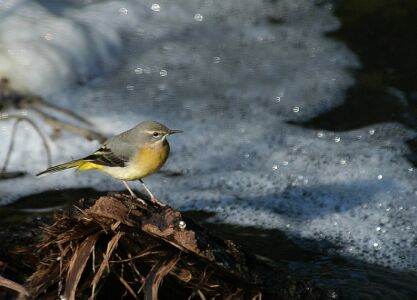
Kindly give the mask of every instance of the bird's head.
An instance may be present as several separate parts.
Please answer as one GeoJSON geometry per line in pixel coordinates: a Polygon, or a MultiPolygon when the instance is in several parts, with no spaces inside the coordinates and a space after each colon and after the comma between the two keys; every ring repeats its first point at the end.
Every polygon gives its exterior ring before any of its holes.
{"type": "Polygon", "coordinates": [[[139,138],[141,144],[150,146],[154,146],[159,144],[166,140],[166,137],[173,134],[183,132],[180,130],[173,130],[158,122],[154,121],[146,121],[137,125],[134,129],[135,133],[139,138]]]}

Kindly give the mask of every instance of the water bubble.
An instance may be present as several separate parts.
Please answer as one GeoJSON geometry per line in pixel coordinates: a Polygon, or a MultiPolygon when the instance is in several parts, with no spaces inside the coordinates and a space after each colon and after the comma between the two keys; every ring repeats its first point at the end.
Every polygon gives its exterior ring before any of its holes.
{"type": "Polygon", "coordinates": [[[244,154],[245,159],[246,158],[249,158],[251,156],[249,155],[251,154],[248,153],[244,154]]]}
{"type": "Polygon", "coordinates": [[[143,69],[139,67],[135,69],[134,72],[139,75],[140,74],[144,73],[143,72],[143,69]]]}
{"type": "Polygon", "coordinates": [[[290,224],[286,224],[286,227],[289,228],[292,226],[290,224]]]}
{"type": "Polygon", "coordinates": [[[379,243],[375,242],[373,243],[373,247],[375,247],[375,248],[379,246],[379,243]]]}
{"type": "Polygon", "coordinates": [[[215,56],[217,57],[213,57],[213,63],[217,64],[220,63],[221,59],[222,58],[215,56]]]}
{"type": "Polygon", "coordinates": [[[184,229],[186,228],[186,223],[185,222],[181,220],[179,223],[179,228],[183,230],[184,229]]]}
{"type": "Polygon", "coordinates": [[[335,143],[336,142],[337,143],[341,141],[341,138],[337,136],[334,138],[335,143]]]}
{"type": "Polygon", "coordinates": [[[409,173],[410,172],[413,172],[413,168],[408,168],[409,173]]]}
{"type": "Polygon", "coordinates": [[[273,165],[272,168],[273,170],[277,170],[278,169],[278,165],[273,165]]]}
{"type": "Polygon", "coordinates": [[[203,15],[198,13],[194,15],[194,18],[195,20],[200,22],[203,21],[203,15]]]}
{"type": "Polygon", "coordinates": [[[293,109],[293,113],[294,112],[296,113],[300,111],[300,108],[297,106],[296,105],[293,109]]]}
{"type": "Polygon", "coordinates": [[[156,3],[154,4],[152,4],[151,9],[156,12],[159,12],[160,10],[160,5],[156,3]]]}
{"type": "Polygon", "coordinates": [[[378,180],[382,180],[383,179],[383,175],[381,174],[380,173],[377,177],[378,180]]]}
{"type": "Polygon", "coordinates": [[[161,71],[160,69],[160,73],[159,71],[161,77],[163,77],[167,76],[167,70],[163,69],[161,71]]]}
{"type": "Polygon", "coordinates": [[[320,132],[317,133],[317,137],[320,138],[324,137],[324,133],[320,131],[320,132]]]}
{"type": "Polygon", "coordinates": [[[128,10],[125,8],[123,7],[119,9],[120,16],[121,15],[127,15],[128,14],[128,10]]]}
{"type": "Polygon", "coordinates": [[[376,231],[381,231],[381,227],[377,226],[379,227],[376,227],[376,231]]]}
{"type": "Polygon", "coordinates": [[[346,160],[342,159],[340,160],[340,164],[345,165],[346,164],[346,160]]]}
{"type": "Polygon", "coordinates": [[[277,103],[278,101],[278,104],[281,100],[281,97],[279,96],[278,95],[275,99],[277,103]]]}
{"type": "Polygon", "coordinates": [[[127,90],[132,91],[136,88],[132,85],[127,85],[126,88],[127,90]]]}
{"type": "Polygon", "coordinates": [[[375,129],[371,129],[368,131],[369,135],[374,135],[375,133],[375,129]]]}
{"type": "Polygon", "coordinates": [[[49,33],[47,33],[44,35],[44,39],[48,41],[52,40],[53,38],[53,34],[49,33]]]}

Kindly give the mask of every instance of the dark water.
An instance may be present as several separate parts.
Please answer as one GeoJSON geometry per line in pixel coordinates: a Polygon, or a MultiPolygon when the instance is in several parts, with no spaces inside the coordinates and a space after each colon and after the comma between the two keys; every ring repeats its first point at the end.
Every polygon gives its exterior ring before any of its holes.
{"type": "MultiPolygon", "coordinates": [[[[347,91],[346,98],[342,105],[300,124],[306,127],[336,131],[346,131],[378,123],[396,122],[413,129],[417,129],[417,32],[417,1],[409,0],[394,1],[386,0],[345,0],[337,2],[335,13],[342,22],[341,29],[328,35],[344,43],[359,57],[362,67],[356,71],[356,84],[347,91]]],[[[407,157],[412,164],[417,165],[417,136],[407,141],[410,151],[407,157]]]]}
{"type": "Polygon", "coordinates": [[[378,123],[397,122],[413,129],[417,129],[417,38],[417,1],[407,0],[396,1],[384,0],[345,0],[337,2],[335,13],[342,25],[338,31],[329,34],[329,37],[334,38],[346,44],[358,57],[363,67],[355,71],[355,85],[348,90],[343,104],[302,124],[311,127],[337,131],[351,130],[378,123]]]}
{"type": "MultiPolygon", "coordinates": [[[[355,71],[355,85],[348,90],[343,104],[310,120],[297,124],[305,127],[335,131],[347,131],[379,123],[395,122],[412,129],[417,130],[417,1],[407,0],[396,1],[384,0],[345,0],[337,2],[335,13],[341,21],[341,28],[328,36],[343,42],[359,57],[362,67],[355,71]]],[[[330,291],[335,288],[335,296],[345,299],[417,299],[417,285],[416,274],[399,272],[353,260],[329,256],[313,255],[308,260],[288,261],[295,271],[311,279],[318,285],[328,287],[330,291]]],[[[410,152],[405,154],[409,161],[417,165],[417,136],[407,142],[410,152]]],[[[333,247],[324,247],[327,251],[333,247]]]]}
{"type": "Polygon", "coordinates": [[[329,299],[417,299],[417,274],[397,271],[332,254],[336,246],[330,244],[313,241],[305,241],[293,242],[282,232],[278,230],[270,230],[217,223],[205,222],[212,215],[202,212],[189,212],[188,215],[201,222],[213,233],[224,239],[231,239],[258,255],[262,259],[271,264],[284,263],[288,265],[297,279],[303,279],[325,290],[329,299]],[[309,250],[304,248],[306,244],[310,244],[309,250]]]}

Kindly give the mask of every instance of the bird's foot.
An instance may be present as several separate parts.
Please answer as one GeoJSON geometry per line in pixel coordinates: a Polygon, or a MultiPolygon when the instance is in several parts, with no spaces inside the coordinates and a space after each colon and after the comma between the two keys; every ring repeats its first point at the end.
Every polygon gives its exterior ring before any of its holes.
{"type": "Polygon", "coordinates": [[[129,190],[129,194],[142,204],[142,205],[146,206],[147,204],[145,203],[147,202],[137,196],[134,192],[133,194],[133,191],[129,190]]]}
{"type": "Polygon", "coordinates": [[[150,201],[154,204],[159,205],[157,206],[164,207],[168,205],[162,203],[158,201],[156,197],[152,196],[151,198],[150,196],[150,201]]]}
{"type": "Polygon", "coordinates": [[[136,200],[140,202],[142,205],[147,206],[146,201],[145,201],[142,199],[136,196],[136,200]]]}

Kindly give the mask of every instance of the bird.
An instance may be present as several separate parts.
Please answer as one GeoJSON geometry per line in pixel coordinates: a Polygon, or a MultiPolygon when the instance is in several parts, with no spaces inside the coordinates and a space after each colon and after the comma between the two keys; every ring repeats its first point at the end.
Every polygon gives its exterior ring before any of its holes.
{"type": "Polygon", "coordinates": [[[143,178],[153,174],[159,170],[164,164],[169,156],[170,148],[167,138],[170,135],[183,132],[180,130],[172,130],[160,123],[155,121],[145,121],[138,124],[134,127],[111,138],[106,141],[100,146],[98,150],[88,156],[51,167],[35,175],[40,176],[48,173],[52,173],[72,168],[76,168],[77,173],[88,170],[99,170],[117,179],[121,180],[131,195],[137,198],[145,205],[144,201],[137,197],[128,185],[127,181],[139,180],[150,197],[150,201],[157,205],[166,206],[160,203],[144,183],[143,178]]]}

